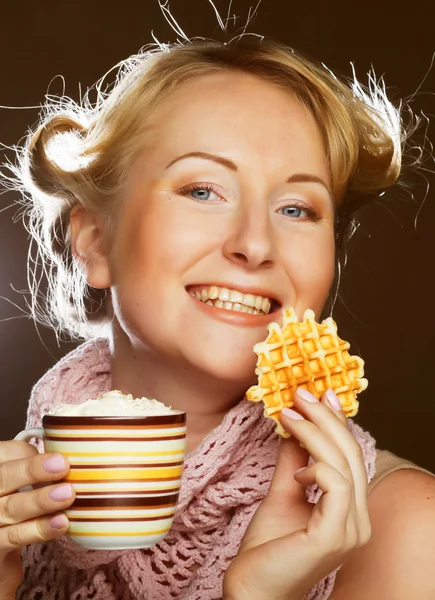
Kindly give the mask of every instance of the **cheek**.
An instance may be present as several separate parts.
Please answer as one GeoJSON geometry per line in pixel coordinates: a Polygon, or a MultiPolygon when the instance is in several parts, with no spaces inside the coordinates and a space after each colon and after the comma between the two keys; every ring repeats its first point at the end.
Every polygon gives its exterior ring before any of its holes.
{"type": "Polygon", "coordinates": [[[197,214],[182,202],[168,202],[154,197],[146,204],[146,209],[132,216],[126,221],[114,255],[114,262],[118,282],[123,285],[134,286],[139,291],[141,287],[149,289],[153,286],[153,296],[157,295],[164,286],[182,283],[187,270],[209,252],[212,246],[216,244],[216,233],[213,229],[213,219],[204,219],[203,215],[197,214]]]}
{"type": "Polygon", "coordinates": [[[132,235],[140,240],[136,260],[140,263],[141,259],[147,263],[149,269],[155,270],[160,277],[164,273],[167,278],[174,278],[180,282],[184,282],[184,277],[189,270],[217,248],[222,246],[225,229],[225,220],[209,213],[202,207],[184,198],[168,198],[156,202],[152,211],[144,217],[139,227],[139,232],[132,235]]]}
{"type": "Polygon", "coordinates": [[[335,248],[333,232],[325,232],[325,235],[303,237],[287,249],[285,267],[295,293],[296,302],[299,312],[311,307],[317,314],[321,311],[326,300],[334,277],[335,269],[335,248]]]}

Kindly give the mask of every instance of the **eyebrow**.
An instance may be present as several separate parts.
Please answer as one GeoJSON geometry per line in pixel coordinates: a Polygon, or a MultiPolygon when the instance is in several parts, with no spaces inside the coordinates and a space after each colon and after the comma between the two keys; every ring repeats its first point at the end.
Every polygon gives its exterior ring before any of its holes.
{"type": "Polygon", "coordinates": [[[311,183],[317,183],[323,186],[328,192],[328,193],[332,195],[332,192],[329,186],[321,177],[314,175],[306,173],[298,173],[293,175],[288,178],[287,183],[302,183],[306,182],[311,183]]]}
{"type": "MultiPolygon", "coordinates": [[[[179,161],[189,158],[199,158],[212,161],[225,167],[235,172],[239,171],[237,165],[229,159],[217,155],[204,152],[194,151],[185,154],[172,160],[166,167],[165,170],[167,169],[179,161]]],[[[332,196],[332,192],[329,186],[321,177],[307,173],[297,173],[292,175],[287,179],[287,183],[316,183],[322,185],[332,196]]]]}
{"type": "Polygon", "coordinates": [[[165,169],[167,169],[177,162],[184,159],[193,157],[200,158],[212,161],[222,165],[227,168],[237,173],[238,169],[236,164],[230,160],[225,158],[218,155],[211,154],[204,152],[190,152],[173,160],[169,163],[165,169]]]}

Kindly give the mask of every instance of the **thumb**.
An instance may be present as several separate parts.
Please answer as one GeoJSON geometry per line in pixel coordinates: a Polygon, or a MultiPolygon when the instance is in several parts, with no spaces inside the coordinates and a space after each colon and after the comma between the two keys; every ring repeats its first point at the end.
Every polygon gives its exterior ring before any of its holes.
{"type": "Polygon", "coordinates": [[[304,498],[304,487],[294,480],[293,476],[296,471],[307,466],[309,458],[307,451],[301,447],[297,439],[293,436],[289,438],[281,438],[280,443],[277,461],[274,474],[271,483],[269,491],[269,495],[276,494],[284,495],[288,498],[304,498]]]}

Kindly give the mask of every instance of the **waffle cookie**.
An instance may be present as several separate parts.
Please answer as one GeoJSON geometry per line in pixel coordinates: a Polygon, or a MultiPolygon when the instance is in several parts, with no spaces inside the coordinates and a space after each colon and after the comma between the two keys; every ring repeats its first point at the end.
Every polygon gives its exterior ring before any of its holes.
{"type": "Polygon", "coordinates": [[[293,309],[289,308],[283,311],[282,324],[274,323],[269,324],[267,340],[254,345],[254,351],[258,357],[256,371],[258,378],[258,385],[251,386],[246,394],[247,399],[254,402],[263,401],[265,409],[265,416],[274,419],[277,425],[276,432],[283,437],[290,437],[289,433],[285,431],[279,420],[281,409],[294,407],[293,396],[298,387],[306,389],[318,398],[330,387],[334,390],[347,417],[351,417],[357,414],[359,405],[355,395],[367,388],[368,382],[364,377],[364,362],[359,356],[351,356],[348,351],[351,344],[340,339],[337,334],[337,325],[331,317],[317,324],[313,310],[306,310],[300,323],[293,309]]]}

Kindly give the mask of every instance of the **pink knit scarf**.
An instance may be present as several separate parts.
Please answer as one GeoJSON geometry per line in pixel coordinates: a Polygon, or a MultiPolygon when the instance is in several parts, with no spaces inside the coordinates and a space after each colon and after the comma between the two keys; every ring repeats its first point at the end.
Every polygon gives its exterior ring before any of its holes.
{"type": "MultiPolygon", "coordinates": [[[[272,422],[264,418],[261,406],[244,400],[227,413],[222,423],[205,438],[199,447],[187,456],[177,513],[171,530],[164,540],[152,549],[117,552],[111,551],[84,551],[64,537],[54,542],[30,546],[23,551],[24,580],[16,598],[22,600],[155,600],[214,600],[222,597],[222,581],[227,567],[236,554],[243,535],[257,507],[268,491],[277,455],[278,441],[272,422]]],[[[46,374],[33,389],[28,412],[28,427],[40,427],[42,415],[58,402],[80,403],[110,389],[111,385],[109,352],[104,341],[85,343],[65,357],[46,374]]],[[[373,438],[350,420],[349,429],[361,445],[369,481],[374,476],[376,452],[373,438]]],[[[306,600],[327,600],[332,590],[336,576],[332,573],[313,588],[306,596],[306,600]]],[[[317,502],[320,494],[315,487],[306,490],[309,502],[317,502]]]]}

